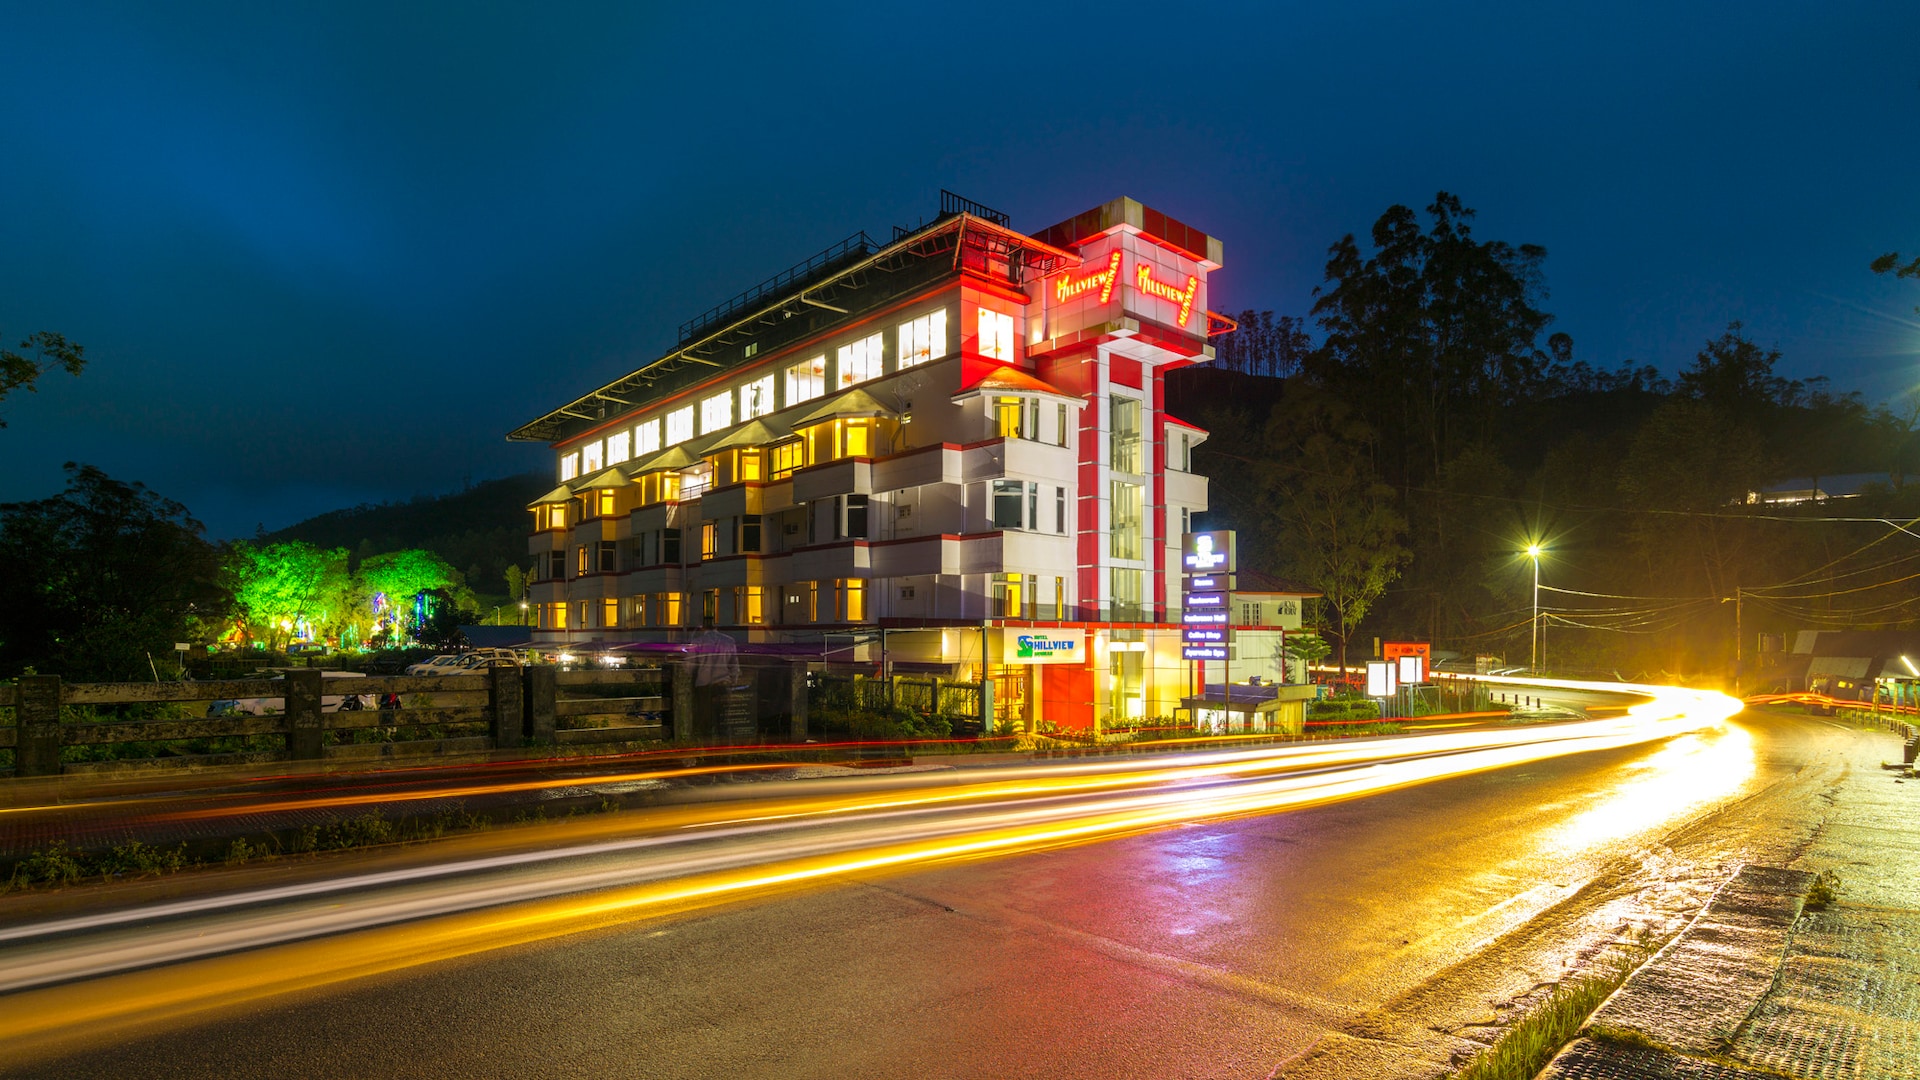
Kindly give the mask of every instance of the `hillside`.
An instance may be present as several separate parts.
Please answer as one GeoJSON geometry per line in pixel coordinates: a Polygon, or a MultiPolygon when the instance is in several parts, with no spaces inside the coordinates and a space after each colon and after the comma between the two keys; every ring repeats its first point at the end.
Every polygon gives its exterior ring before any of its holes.
{"type": "Polygon", "coordinates": [[[356,560],[378,553],[414,548],[432,551],[466,574],[468,585],[481,595],[504,595],[506,566],[526,562],[527,504],[552,488],[551,476],[536,473],[480,482],[467,490],[440,496],[418,497],[408,502],[358,506],[324,513],[267,535],[267,541],[302,540],[323,547],[346,547],[356,560]]]}

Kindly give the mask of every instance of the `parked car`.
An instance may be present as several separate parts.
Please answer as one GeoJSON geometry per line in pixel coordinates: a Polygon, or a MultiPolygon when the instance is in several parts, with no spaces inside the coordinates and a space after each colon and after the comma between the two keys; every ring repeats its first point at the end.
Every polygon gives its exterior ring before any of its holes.
{"type": "Polygon", "coordinates": [[[286,652],[289,657],[320,655],[327,651],[327,647],[323,642],[306,641],[292,642],[287,648],[286,652]]]}
{"type": "MultiPolygon", "coordinates": [[[[257,716],[284,711],[284,696],[216,700],[209,705],[206,715],[215,716],[244,714],[257,716]]],[[[376,708],[376,696],[372,694],[322,694],[322,712],[353,711],[376,708]]],[[[322,678],[365,678],[364,673],[344,671],[322,671],[322,678]]],[[[284,680],[285,674],[272,676],[275,681],[284,680]]]]}
{"type": "Polygon", "coordinates": [[[443,654],[408,666],[403,674],[411,676],[446,674],[459,668],[465,657],[455,654],[443,654]]]}

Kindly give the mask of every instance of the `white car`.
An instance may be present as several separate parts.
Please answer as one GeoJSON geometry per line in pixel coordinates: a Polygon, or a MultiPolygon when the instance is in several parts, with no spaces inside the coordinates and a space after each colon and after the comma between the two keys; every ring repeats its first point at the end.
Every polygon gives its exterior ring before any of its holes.
{"type": "MultiPolygon", "coordinates": [[[[241,714],[258,716],[284,711],[284,698],[279,696],[239,699],[214,700],[208,707],[207,715],[213,716],[241,714]]],[[[322,712],[354,711],[375,708],[377,703],[374,694],[341,695],[337,694],[322,694],[322,712]]],[[[322,678],[365,678],[364,673],[344,671],[322,671],[322,678]]],[[[284,680],[285,675],[275,675],[274,680],[284,680]]]]}
{"type": "Polygon", "coordinates": [[[404,674],[410,676],[437,675],[450,673],[461,669],[464,658],[458,655],[447,654],[435,656],[427,660],[410,665],[406,668],[404,674]]]}

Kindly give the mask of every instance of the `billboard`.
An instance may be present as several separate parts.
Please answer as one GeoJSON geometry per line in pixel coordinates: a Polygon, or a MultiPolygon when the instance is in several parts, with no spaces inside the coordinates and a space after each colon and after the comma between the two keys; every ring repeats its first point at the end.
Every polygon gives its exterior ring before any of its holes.
{"type": "Polygon", "coordinates": [[[1023,628],[1001,628],[1001,662],[1007,664],[1081,664],[1086,656],[1084,631],[1052,630],[1040,630],[1023,628]]]}
{"type": "Polygon", "coordinates": [[[1367,696],[1378,698],[1391,697],[1396,693],[1397,687],[1395,664],[1383,661],[1368,661],[1367,666],[1367,696]]]}

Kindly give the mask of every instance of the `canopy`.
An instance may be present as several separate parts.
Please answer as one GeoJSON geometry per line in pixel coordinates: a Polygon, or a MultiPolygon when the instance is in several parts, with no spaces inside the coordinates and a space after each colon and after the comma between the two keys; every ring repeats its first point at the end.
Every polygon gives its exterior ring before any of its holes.
{"type": "Polygon", "coordinates": [[[738,447],[767,445],[784,439],[791,435],[791,431],[782,426],[755,419],[719,439],[704,450],[702,454],[711,454],[720,450],[738,447]]]}
{"type": "Polygon", "coordinates": [[[864,389],[854,389],[836,397],[810,412],[794,423],[795,428],[822,422],[840,417],[857,416],[894,416],[894,410],[885,405],[864,389]]]}
{"type": "Polygon", "coordinates": [[[527,505],[529,509],[543,505],[568,503],[572,498],[574,493],[570,485],[564,483],[527,505]]]}
{"type": "Polygon", "coordinates": [[[575,491],[581,491],[628,486],[630,482],[624,472],[617,467],[609,467],[589,478],[575,482],[573,486],[575,491]]]}
{"type": "Polygon", "coordinates": [[[697,439],[695,443],[683,443],[659,452],[631,469],[630,476],[637,477],[651,472],[669,469],[683,469],[698,464],[700,460],[699,454],[689,448],[697,443],[697,439]]]}

